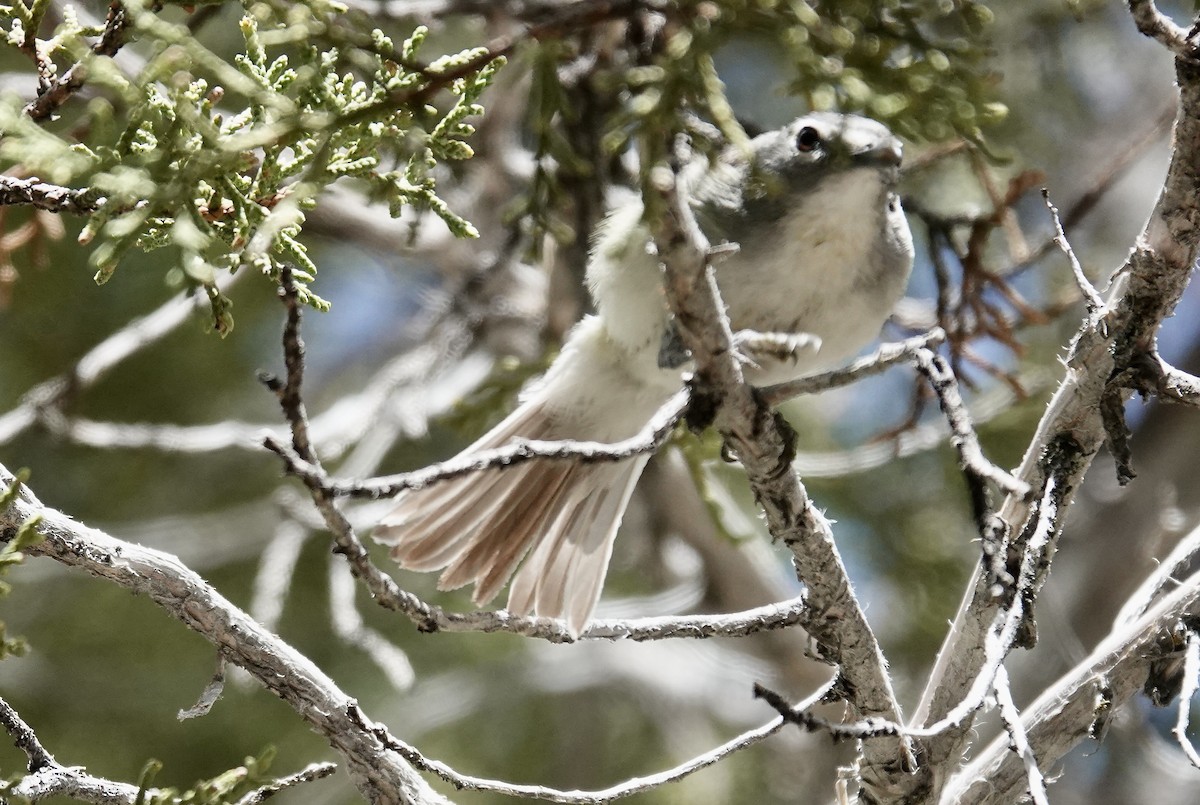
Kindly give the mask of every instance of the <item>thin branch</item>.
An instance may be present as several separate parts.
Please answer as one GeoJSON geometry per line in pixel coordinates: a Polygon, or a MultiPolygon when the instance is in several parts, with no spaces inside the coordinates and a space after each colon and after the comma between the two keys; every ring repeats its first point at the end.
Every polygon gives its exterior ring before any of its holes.
{"type": "Polygon", "coordinates": [[[1173,53],[1181,56],[1190,55],[1191,48],[1189,44],[1187,32],[1158,10],[1153,0],[1128,0],[1128,7],[1138,30],[1143,34],[1157,41],[1173,53]]]}
{"type": "Polygon", "coordinates": [[[1030,745],[1018,710],[1012,698],[1007,670],[1001,665],[997,672],[994,684],[994,690],[1000,715],[1014,752],[1022,759],[1028,780],[1028,794],[1034,805],[1049,805],[1044,776],[1038,765],[1038,761],[1030,745]]]}
{"type": "MultiPolygon", "coordinates": [[[[749,730],[719,746],[670,769],[643,777],[636,777],[605,789],[590,791],[564,791],[543,786],[521,785],[460,774],[441,762],[427,758],[415,749],[392,736],[387,736],[391,745],[413,765],[435,774],[459,789],[488,791],[516,797],[533,798],[571,805],[595,805],[645,792],[679,780],[721,761],[730,755],[760,742],[781,729],[787,722],[782,718],[776,718],[759,727],[749,730]]],[[[815,692],[798,706],[809,708],[827,696],[832,688],[832,681],[815,692]]]]}
{"type": "MultiPolygon", "coordinates": [[[[283,381],[265,373],[259,377],[275,393],[292,432],[292,446],[299,458],[315,469],[315,474],[301,478],[309,490],[313,503],[334,540],[334,552],[345,557],[354,576],[362,581],[381,606],[401,611],[413,618],[425,615],[429,607],[414,596],[400,589],[393,579],[374,565],[366,548],[329,490],[319,479],[324,473],[308,436],[309,426],[302,395],[302,384],[304,368],[304,344],[299,332],[302,321],[297,288],[287,268],[280,275],[280,297],[287,312],[282,338],[286,376],[283,381]]],[[[265,443],[270,447],[274,442],[269,436],[265,443]]]]}
{"type": "Polygon", "coordinates": [[[1200,770],[1200,754],[1187,736],[1187,731],[1190,724],[1190,714],[1195,694],[1200,683],[1200,637],[1194,630],[1187,633],[1181,687],[1177,705],[1177,719],[1172,731],[1180,748],[1193,766],[1200,770]]]}
{"type": "MultiPolygon", "coordinates": [[[[23,111],[34,120],[42,120],[50,117],[76,92],[84,85],[87,75],[86,59],[78,62],[46,86],[41,87],[35,100],[26,105],[23,111]]],[[[88,58],[114,56],[124,43],[125,32],[129,22],[127,11],[120,0],[111,0],[104,30],[99,38],[93,45],[88,58]]]]}
{"type": "Polygon", "coordinates": [[[919,350],[937,348],[945,339],[947,334],[939,327],[935,327],[925,333],[899,342],[884,343],[873,353],[858,359],[842,368],[760,388],[759,393],[764,402],[773,407],[799,396],[815,393],[852,384],[864,378],[878,374],[895,365],[912,361],[919,350]]]}
{"type": "Polygon", "coordinates": [[[259,805],[271,797],[283,791],[301,784],[328,777],[335,773],[337,769],[336,764],[325,762],[311,764],[293,774],[280,778],[249,793],[238,800],[236,805],[259,805]]]}
{"type": "Polygon", "coordinates": [[[1095,314],[1102,314],[1105,310],[1104,300],[1086,275],[1067,238],[1058,210],[1051,201],[1048,188],[1042,188],[1042,195],[1046,206],[1052,217],[1054,223],[1056,234],[1053,241],[1063,252],[1069,260],[1075,280],[1077,286],[1084,298],[1090,313],[1095,314]]]}
{"type": "MultiPolygon", "coordinates": [[[[35,514],[42,518],[36,529],[44,539],[24,550],[28,555],[49,557],[66,566],[75,567],[142,595],[212,643],[229,662],[243,668],[287,703],[344,758],[355,785],[368,801],[422,805],[447,801],[429,788],[420,775],[349,714],[358,705],[309,659],[246,615],[172,555],[113,538],[43,505],[24,487],[18,500],[0,514],[0,539],[11,540],[23,523],[35,514]]],[[[11,483],[12,475],[0,466],[0,487],[11,483]]]]}
{"type": "MultiPolygon", "coordinates": [[[[1178,623],[1200,618],[1200,573],[1193,573],[1135,622],[1118,624],[1091,654],[1038,696],[1023,712],[1022,721],[1031,748],[1044,766],[1049,768],[1081,742],[1094,739],[1111,713],[1142,692],[1151,666],[1169,652],[1177,650],[1170,635],[1178,623]]],[[[979,805],[1006,805],[1019,799],[1028,783],[1024,764],[1012,752],[1004,735],[978,751],[969,765],[947,782],[941,802],[970,802],[979,805]]]]}
{"type": "Polygon", "coordinates": [[[676,615],[629,619],[593,619],[583,633],[573,637],[557,620],[513,615],[504,610],[492,611],[451,612],[427,602],[399,587],[394,580],[371,563],[350,556],[351,568],[357,578],[364,582],[378,605],[406,616],[423,632],[472,633],[507,633],[559,643],[593,640],[642,642],[678,638],[742,637],[761,632],[781,629],[803,622],[807,599],[804,595],[736,613],[712,615],[676,615]]]}
{"type": "Polygon", "coordinates": [[[283,334],[283,350],[285,362],[286,378],[282,384],[268,376],[261,376],[262,381],[277,394],[283,412],[290,426],[293,449],[300,458],[309,462],[316,462],[309,436],[308,418],[301,394],[304,371],[305,346],[299,332],[302,319],[302,307],[290,268],[286,267],[281,268],[279,295],[285,306],[287,313],[283,334]]]}
{"type": "Polygon", "coordinates": [[[13,739],[16,747],[26,754],[28,760],[27,769],[32,773],[59,765],[55,759],[41,743],[32,728],[23,720],[12,706],[4,699],[0,697],[0,723],[13,739]]]}
{"type": "Polygon", "coordinates": [[[914,351],[910,358],[925,376],[936,395],[951,428],[953,444],[958,451],[963,470],[975,484],[991,482],[1004,493],[1027,498],[1032,491],[1029,485],[993,464],[984,455],[969,414],[960,394],[956,377],[947,362],[938,354],[928,349],[921,348],[914,351]]]}
{"type": "Polygon", "coordinates": [[[106,198],[97,195],[91,190],[81,190],[45,183],[36,178],[23,179],[10,176],[0,176],[0,206],[14,206],[25,205],[52,212],[85,215],[93,212],[104,204],[106,198]]]}
{"type": "Polygon", "coordinates": [[[532,459],[557,460],[566,459],[585,462],[617,461],[659,449],[667,440],[686,409],[689,394],[682,389],[668,401],[639,433],[628,439],[609,444],[569,440],[551,441],[517,439],[503,447],[480,451],[458,457],[415,471],[358,482],[332,480],[317,466],[288,450],[273,436],[263,438],[263,445],[283,459],[287,472],[308,483],[317,483],[334,496],[376,499],[389,498],[406,489],[416,489],[444,480],[491,468],[510,466],[532,459]]]}
{"type": "Polygon", "coordinates": [[[905,736],[910,737],[916,736],[922,731],[906,729],[904,725],[881,718],[868,718],[850,723],[833,722],[812,714],[811,708],[818,702],[812,698],[794,705],[787,701],[782,695],[756,682],[752,691],[755,698],[762,700],[778,712],[785,722],[797,725],[808,731],[817,731],[827,733],[835,740],[862,740],[870,738],[905,736]]]}

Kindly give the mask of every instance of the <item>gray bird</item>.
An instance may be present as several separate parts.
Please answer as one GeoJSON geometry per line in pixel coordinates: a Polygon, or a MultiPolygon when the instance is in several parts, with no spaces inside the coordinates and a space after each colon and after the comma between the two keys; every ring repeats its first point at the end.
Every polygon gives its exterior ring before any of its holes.
{"type": "MultiPolygon", "coordinates": [[[[716,265],[717,281],[743,353],[750,382],[766,385],[826,369],[851,357],[875,337],[907,285],[913,255],[910,231],[895,191],[902,146],[886,127],[867,118],[815,112],[753,139],[747,148],[729,148],[713,160],[697,156],[680,173],[680,189],[712,243],[737,242],[739,250],[716,265]]],[[[402,493],[373,534],[402,566],[419,571],[443,569],[438,588],[451,589],[473,582],[476,605],[488,603],[511,578],[508,611],[564,619],[572,635],[583,631],[598,602],[618,527],[647,454],[615,462],[582,463],[565,460],[532,460],[510,467],[489,469],[402,493]]],[[[667,353],[669,327],[659,268],[639,202],[630,202],[612,212],[597,231],[586,276],[597,311],[575,325],[549,371],[525,392],[517,409],[464,452],[502,446],[516,438],[613,442],[634,436],[681,386],[687,366],[667,353]]]]}

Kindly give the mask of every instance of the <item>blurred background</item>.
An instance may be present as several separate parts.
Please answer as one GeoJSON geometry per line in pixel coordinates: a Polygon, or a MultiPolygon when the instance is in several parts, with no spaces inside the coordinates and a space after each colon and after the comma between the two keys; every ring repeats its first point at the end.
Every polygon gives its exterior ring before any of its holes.
{"type": "MultiPolygon", "coordinates": [[[[237,325],[225,339],[205,331],[205,313],[169,301],[179,294],[170,250],[130,254],[108,286],[94,284],[76,218],[9,207],[0,211],[0,464],[32,470],[31,486],[43,502],[116,536],[173,553],[313,660],[396,735],[464,773],[563,788],[599,788],[672,766],[772,717],[750,690],[759,681],[799,698],[827,679],[828,670],[804,658],[805,636],[789,631],[733,640],[559,646],[505,635],[421,635],[409,621],[374,606],[334,559],[307,496],[257,441],[283,424],[274,398],[254,377],[258,369],[280,372],[282,310],[271,283],[248,268],[226,281],[237,325]],[[90,349],[147,315],[164,333],[35,419],[25,401],[75,372],[90,349]]],[[[393,219],[350,183],[321,196],[302,237],[320,273],[312,287],[332,308],[306,314],[307,402],[318,450],[340,477],[410,470],[453,455],[503,414],[588,304],[581,283],[588,232],[604,211],[607,182],[631,182],[630,154],[594,152],[625,96],[588,60],[619,62],[620,19],[564,39],[548,72],[546,48],[519,50],[484,97],[473,159],[440,178],[445,200],[481,230],[478,241],[457,241],[429,217],[393,219]],[[545,115],[546,81],[556,80],[577,115],[545,115]],[[544,151],[546,120],[557,136],[596,135],[544,151]]],[[[958,146],[959,117],[938,128],[917,101],[888,121],[908,137],[906,195],[919,252],[908,299],[883,335],[894,339],[938,321],[938,292],[959,296],[964,335],[954,354],[989,457],[1005,468],[1017,465],[1059,374],[1059,359],[1082,314],[1063,255],[1042,248],[1052,229],[1037,188],[1048,186],[1086,271],[1101,287],[1131,248],[1165,176],[1174,79],[1169,57],[1136,32],[1123,4],[1003,2],[967,50],[975,61],[964,105],[1003,104],[1009,113],[981,122],[989,154],[958,146]]],[[[0,617],[31,645],[27,656],[0,663],[0,695],[13,704],[61,762],[132,782],[150,757],[165,763],[156,783],[186,787],[275,746],[274,774],[334,755],[283,703],[238,675],[208,716],[180,722],[213,673],[212,648],[140,597],[38,559],[13,571],[0,617]]],[[[967,497],[935,405],[922,401],[912,371],[899,370],[788,406],[800,436],[799,467],[810,494],[830,518],[857,589],[888,656],[903,703],[911,710],[978,554],[967,497]]],[[[1200,435],[1188,410],[1130,402],[1136,481],[1121,489],[1110,461],[1098,459],[1074,508],[1038,612],[1041,643],[1009,661],[1020,705],[1088,653],[1131,591],[1198,518],[1200,486],[1193,466],[1200,435]]],[[[770,544],[737,469],[721,463],[712,437],[678,436],[644,475],[619,537],[600,617],[738,611],[799,593],[785,552],[770,544]]],[[[1140,701],[1117,716],[1104,744],[1079,748],[1050,792],[1057,803],[1192,802],[1200,776],[1162,735],[1167,715],[1140,701]]],[[[775,803],[828,800],[837,766],[853,759],[853,747],[788,730],[712,768],[631,802],[775,803]]],[[[861,107],[841,74],[828,95],[796,83],[809,69],[793,49],[748,24],[721,39],[713,59],[735,113],[750,127],[772,128],[813,106],[861,107]]],[[[399,40],[419,22],[431,26],[431,57],[519,31],[509,3],[351,2],[354,26],[381,26],[399,40]]],[[[239,3],[165,10],[215,50],[237,46],[239,3]]],[[[1197,296],[1192,292],[1160,337],[1165,358],[1197,372],[1197,296]]],[[[283,794],[279,802],[344,803],[358,801],[346,775],[283,794]]],[[[402,586],[449,609],[469,609],[467,594],[435,592],[435,576],[394,571],[402,586]]],[[[22,55],[0,50],[2,90],[31,98],[36,84],[22,55]]],[[[955,22],[930,4],[856,3],[838,13],[863,18],[928,7],[931,32],[955,22]]],[[[6,777],[24,768],[20,752],[0,745],[0,769],[6,777]]],[[[374,503],[350,509],[363,534],[383,511],[374,503]]],[[[891,80],[886,64],[853,74],[874,87],[891,80]]],[[[502,797],[458,792],[456,802],[499,802],[502,797]]]]}

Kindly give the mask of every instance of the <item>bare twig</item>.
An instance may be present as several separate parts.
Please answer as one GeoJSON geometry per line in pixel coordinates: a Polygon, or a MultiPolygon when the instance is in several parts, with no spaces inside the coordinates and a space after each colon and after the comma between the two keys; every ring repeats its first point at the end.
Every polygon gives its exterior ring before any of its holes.
{"type": "Polygon", "coordinates": [[[1045,784],[1045,779],[1034,753],[1030,746],[1019,712],[1012,697],[1006,668],[1002,665],[998,668],[994,684],[994,690],[1000,715],[1014,752],[1022,759],[1028,780],[1028,793],[1034,805],[1049,805],[1045,784]]]}
{"type": "Polygon", "coordinates": [[[951,428],[953,443],[958,451],[963,469],[976,486],[989,481],[1005,493],[1025,497],[1031,494],[1030,486],[993,464],[984,455],[969,414],[960,394],[956,378],[948,363],[939,355],[931,350],[922,348],[914,351],[910,357],[925,376],[938,398],[942,409],[951,428]]]}
{"type": "MultiPolygon", "coordinates": [[[[423,804],[447,801],[429,788],[417,772],[350,714],[360,712],[353,700],[307,658],[242,612],[173,556],[115,538],[77,522],[59,512],[44,506],[24,488],[19,499],[0,515],[0,539],[12,539],[20,525],[35,514],[42,517],[37,529],[43,540],[24,550],[30,555],[48,557],[147,596],[162,609],[210,641],[229,662],[243,668],[291,706],[315,731],[324,736],[345,760],[353,781],[367,801],[423,804]]],[[[43,782],[61,792],[68,783],[57,778],[43,782]]],[[[11,484],[12,475],[0,466],[0,486],[11,484]]]]}
{"type": "Polygon", "coordinates": [[[305,348],[300,332],[302,309],[290,268],[285,267],[280,270],[280,282],[279,295],[288,313],[283,333],[283,349],[286,373],[285,380],[281,383],[268,375],[262,375],[260,379],[277,394],[283,413],[290,426],[293,449],[304,461],[316,462],[309,436],[307,415],[301,394],[303,380],[305,348]]]}
{"type": "Polygon", "coordinates": [[[96,195],[92,190],[81,190],[45,183],[36,178],[25,179],[9,176],[0,176],[0,206],[10,206],[25,205],[52,212],[85,215],[93,212],[104,204],[106,198],[96,195]]]}
{"type": "Polygon", "coordinates": [[[1193,699],[1200,681],[1200,636],[1194,631],[1187,632],[1182,679],[1182,684],[1177,705],[1177,719],[1172,731],[1180,748],[1193,766],[1200,769],[1200,754],[1187,736],[1193,699]]]}
{"type": "MultiPolygon", "coordinates": [[[[732,754],[758,743],[781,729],[788,722],[783,718],[777,718],[759,727],[750,730],[713,749],[670,769],[647,776],[634,778],[609,788],[593,791],[563,791],[542,786],[519,785],[460,774],[441,762],[426,758],[414,748],[389,735],[390,744],[416,767],[432,772],[459,789],[489,791],[517,797],[532,798],[570,805],[596,805],[641,793],[681,779],[695,772],[711,766],[732,754]]],[[[827,696],[832,686],[832,682],[814,693],[797,707],[808,708],[827,696]]]]}
{"type": "Polygon", "coordinates": [[[946,334],[940,327],[935,327],[926,333],[898,342],[882,344],[875,352],[854,361],[843,368],[808,376],[795,380],[764,387],[759,390],[760,397],[769,405],[775,406],[798,396],[815,393],[851,384],[864,378],[878,374],[895,365],[912,361],[915,354],[922,349],[935,348],[945,340],[946,334]]]}
{"type": "Polygon", "coordinates": [[[919,348],[912,357],[918,369],[927,379],[951,428],[951,440],[959,455],[959,462],[969,491],[975,523],[980,535],[984,564],[995,584],[1004,584],[1007,578],[1005,547],[1008,532],[1005,522],[999,518],[993,506],[989,481],[1006,494],[1024,497],[1031,495],[1029,486],[993,464],[984,455],[969,414],[959,392],[957,381],[949,362],[931,350],[919,348]]]}
{"type": "Polygon", "coordinates": [[[1188,55],[1191,49],[1188,40],[1187,31],[1176,24],[1158,10],[1153,0],[1128,0],[1128,7],[1138,30],[1143,34],[1157,41],[1176,55],[1188,55]]]}
{"type": "Polygon", "coordinates": [[[288,472],[307,482],[319,483],[333,495],[375,499],[389,498],[406,489],[416,489],[444,480],[490,468],[509,466],[533,459],[544,460],[565,459],[586,462],[618,461],[635,455],[655,451],[664,444],[683,414],[689,397],[686,391],[681,391],[671,398],[639,433],[628,439],[609,444],[565,440],[559,441],[515,440],[512,444],[457,457],[416,471],[359,482],[340,481],[328,478],[319,467],[289,451],[273,437],[265,437],[262,444],[283,459],[288,472]]]}
{"type": "MultiPolygon", "coordinates": [[[[374,565],[367,550],[333,495],[320,479],[324,472],[309,439],[309,427],[302,395],[302,385],[304,366],[304,347],[300,332],[302,319],[297,290],[289,270],[283,269],[280,278],[280,295],[287,313],[282,339],[286,376],[283,382],[265,372],[260,378],[279,398],[281,408],[291,428],[293,449],[299,458],[315,469],[315,473],[302,478],[311,495],[313,503],[334,539],[334,552],[345,557],[354,576],[362,581],[381,605],[404,612],[411,617],[423,615],[430,608],[414,596],[400,589],[393,579],[374,565]]],[[[268,437],[268,446],[275,443],[268,437]]]]}
{"type": "Polygon", "coordinates": [[[1052,217],[1054,223],[1056,234],[1053,241],[1063,252],[1069,260],[1076,284],[1084,298],[1090,312],[1104,312],[1104,303],[1103,299],[1087,277],[1067,238],[1058,210],[1051,201],[1048,188],[1043,188],[1042,193],[1045,204],[1052,217]]]}
{"type": "Polygon", "coordinates": [[[32,728],[23,720],[12,706],[4,699],[0,697],[0,723],[13,739],[16,747],[25,753],[28,760],[27,767],[29,772],[37,772],[43,769],[58,766],[57,762],[41,743],[32,728]]]}
{"type": "Polygon", "coordinates": [[[793,705],[778,693],[763,685],[756,683],[753,690],[755,698],[761,699],[778,712],[786,722],[799,726],[806,730],[824,732],[835,740],[862,740],[870,738],[902,736],[913,737],[921,731],[908,731],[902,724],[882,718],[868,718],[850,723],[838,723],[814,715],[810,709],[818,702],[811,697],[803,702],[793,705]]]}
{"type": "Polygon", "coordinates": [[[258,805],[273,796],[285,790],[304,783],[310,782],[330,776],[336,771],[337,767],[334,763],[322,762],[324,763],[314,763],[295,773],[278,779],[251,792],[240,798],[235,805],[258,805]]]}
{"type": "Polygon", "coordinates": [[[542,618],[514,616],[503,610],[493,611],[450,612],[424,601],[399,587],[392,578],[371,563],[352,567],[357,578],[365,582],[378,605],[406,616],[422,631],[457,633],[507,633],[559,643],[587,640],[627,640],[637,642],[682,638],[737,637],[784,628],[802,622],[806,603],[804,596],[735,613],[720,615],[678,615],[628,619],[593,619],[583,633],[573,637],[559,622],[542,618]]]}
{"type": "MultiPolygon", "coordinates": [[[[67,70],[59,77],[39,88],[38,97],[24,108],[24,113],[34,120],[42,120],[50,117],[76,92],[84,85],[87,77],[86,60],[81,60],[67,70]]],[[[113,57],[124,43],[125,32],[129,22],[126,10],[121,0],[111,0],[104,30],[98,40],[93,45],[88,59],[96,56],[113,57]]]]}

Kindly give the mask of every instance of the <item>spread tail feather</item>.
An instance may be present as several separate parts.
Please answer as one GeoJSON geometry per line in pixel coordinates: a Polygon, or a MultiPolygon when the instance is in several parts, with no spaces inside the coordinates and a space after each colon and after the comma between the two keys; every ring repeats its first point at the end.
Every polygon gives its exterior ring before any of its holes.
{"type": "MultiPolygon", "coordinates": [[[[532,459],[516,465],[479,471],[400,494],[397,504],[374,531],[374,539],[391,547],[391,557],[406,568],[424,572],[443,568],[438,589],[454,589],[474,582],[473,602],[481,606],[495,597],[525,559],[514,581],[508,604],[510,612],[565,619],[573,635],[583,630],[598,601],[621,516],[648,457],[639,456],[619,461],[584,463],[567,459],[532,459]]],[[[531,399],[470,448],[468,452],[501,446],[516,438],[557,440],[553,420],[538,401],[531,399]]]]}
{"type": "MultiPolygon", "coordinates": [[[[451,589],[475,583],[473,599],[478,606],[490,601],[512,577],[509,611],[565,619],[572,634],[582,631],[599,599],[615,535],[634,486],[649,457],[640,455],[618,461],[586,462],[570,459],[530,459],[518,464],[482,470],[399,494],[395,507],[373,532],[376,540],[391,547],[391,556],[403,566],[420,571],[443,569],[438,587],[451,589]]],[[[542,381],[514,412],[464,452],[504,446],[517,438],[552,441],[566,439],[611,442],[632,436],[679,387],[679,373],[659,372],[655,359],[657,344],[638,359],[610,340],[599,319],[587,317],[573,330],[563,351],[542,381]]]]}

